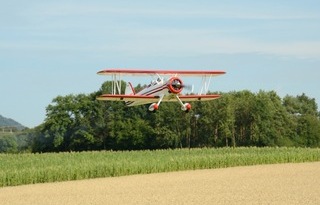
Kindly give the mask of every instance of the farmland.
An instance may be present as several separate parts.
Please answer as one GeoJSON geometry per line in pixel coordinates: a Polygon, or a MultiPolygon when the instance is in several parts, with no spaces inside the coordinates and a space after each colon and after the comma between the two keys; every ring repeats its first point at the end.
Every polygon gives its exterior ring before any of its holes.
{"type": "Polygon", "coordinates": [[[309,163],[291,163],[227,168],[185,171],[116,177],[101,178],[95,179],[54,183],[50,183],[0,188],[0,197],[1,205],[19,205],[23,204],[42,205],[59,205],[63,204],[68,205],[91,204],[97,205],[114,204],[134,204],[138,205],[155,204],[163,205],[174,204],[194,205],[203,204],[238,204],[288,204],[292,205],[311,204],[319,204],[320,200],[320,189],[319,185],[320,173],[320,162],[311,162],[309,163]]]}
{"type": "Polygon", "coordinates": [[[264,164],[292,163],[320,161],[320,148],[261,148],[251,147],[249,148],[225,148],[213,149],[209,148],[144,151],[130,151],[116,152],[112,151],[90,152],[75,152],[36,154],[0,154],[0,187],[39,183],[75,180],[104,177],[109,177],[129,175],[187,170],[220,168],[264,164]]]}

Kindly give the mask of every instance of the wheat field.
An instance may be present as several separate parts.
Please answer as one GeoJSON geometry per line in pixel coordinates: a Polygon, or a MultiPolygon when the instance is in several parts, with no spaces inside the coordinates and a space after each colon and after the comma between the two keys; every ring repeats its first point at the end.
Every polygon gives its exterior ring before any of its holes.
{"type": "Polygon", "coordinates": [[[188,171],[138,175],[64,182],[49,183],[0,188],[0,199],[1,205],[22,205],[26,204],[40,205],[44,204],[49,205],[59,205],[64,204],[69,205],[92,204],[90,205],[121,204],[207,204],[315,204],[320,204],[320,162],[305,163],[264,165],[188,171]]]}

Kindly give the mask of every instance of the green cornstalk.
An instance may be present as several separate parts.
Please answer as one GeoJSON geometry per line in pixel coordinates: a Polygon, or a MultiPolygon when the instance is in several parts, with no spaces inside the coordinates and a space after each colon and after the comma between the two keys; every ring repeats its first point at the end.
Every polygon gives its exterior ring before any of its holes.
{"type": "Polygon", "coordinates": [[[262,164],[294,163],[320,161],[320,148],[272,148],[242,147],[240,148],[218,148],[186,149],[166,150],[144,151],[122,151],[116,152],[112,151],[90,152],[53,153],[37,154],[0,154],[0,187],[61,181],[77,180],[102,177],[112,177],[136,174],[144,174],[185,170],[206,169],[221,168],[239,166],[246,166],[262,164]]]}

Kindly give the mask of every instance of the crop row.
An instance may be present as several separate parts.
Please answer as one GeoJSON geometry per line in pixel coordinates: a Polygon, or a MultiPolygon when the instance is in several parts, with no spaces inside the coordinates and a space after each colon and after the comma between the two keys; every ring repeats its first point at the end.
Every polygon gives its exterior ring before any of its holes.
{"type": "Polygon", "coordinates": [[[264,164],[287,163],[296,163],[303,162],[320,161],[320,149],[302,148],[261,148],[252,147],[248,148],[221,148],[215,149],[211,148],[193,149],[160,150],[150,151],[121,151],[81,152],[59,153],[31,154],[0,154],[0,187],[39,183],[62,181],[86,179],[92,178],[122,176],[126,175],[176,171],[185,170],[218,168],[264,164]]]}

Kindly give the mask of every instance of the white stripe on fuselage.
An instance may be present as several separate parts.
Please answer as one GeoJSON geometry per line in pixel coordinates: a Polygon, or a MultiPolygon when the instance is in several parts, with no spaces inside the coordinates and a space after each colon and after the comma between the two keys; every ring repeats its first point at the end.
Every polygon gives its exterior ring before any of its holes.
{"type": "MultiPolygon", "coordinates": [[[[136,95],[143,96],[159,96],[169,94],[167,84],[167,82],[163,83],[165,82],[162,80],[160,82],[156,82],[158,81],[152,83],[146,88],[137,93],[136,94],[136,95]]],[[[145,104],[140,102],[142,101],[136,100],[138,101],[130,101],[126,102],[127,107],[128,106],[132,106],[136,105],[145,104]]]]}

